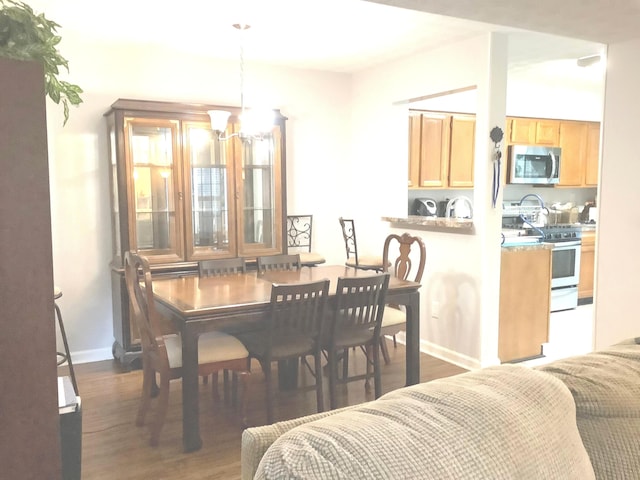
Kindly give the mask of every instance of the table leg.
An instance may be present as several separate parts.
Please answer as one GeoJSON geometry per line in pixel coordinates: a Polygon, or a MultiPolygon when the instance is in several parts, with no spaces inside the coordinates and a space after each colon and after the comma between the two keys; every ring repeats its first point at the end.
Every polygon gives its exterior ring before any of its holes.
{"type": "Polygon", "coordinates": [[[278,363],[278,377],[279,389],[282,391],[291,390],[295,390],[297,386],[299,358],[293,358],[295,359],[280,360],[278,363]]]}
{"type": "Polygon", "coordinates": [[[405,305],[407,322],[406,323],[406,385],[413,385],[420,382],[420,312],[419,301],[420,299],[419,292],[410,294],[409,303],[405,305]]]}
{"type": "Polygon", "coordinates": [[[183,447],[185,452],[192,452],[200,449],[202,445],[199,429],[198,374],[198,334],[192,330],[187,322],[181,332],[182,342],[182,363],[183,367],[182,390],[183,426],[183,447]]]}

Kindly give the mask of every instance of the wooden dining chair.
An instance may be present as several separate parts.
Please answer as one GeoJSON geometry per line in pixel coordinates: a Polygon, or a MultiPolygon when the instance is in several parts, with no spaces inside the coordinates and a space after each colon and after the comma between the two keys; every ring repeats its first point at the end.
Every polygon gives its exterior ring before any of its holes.
{"type": "Polygon", "coordinates": [[[312,250],[313,219],[313,215],[287,215],[287,253],[292,254],[299,253],[302,266],[313,266],[327,262],[323,256],[312,250]]]}
{"type": "Polygon", "coordinates": [[[346,219],[342,217],[339,217],[339,221],[342,231],[343,238],[345,245],[347,260],[344,264],[350,267],[366,270],[374,270],[380,273],[383,269],[383,265],[382,256],[378,255],[362,254],[358,252],[358,249],[356,236],[355,223],[353,219],[346,219]]]}
{"type": "MultiPolygon", "coordinates": [[[[182,358],[181,339],[179,334],[164,335],[159,331],[160,319],[155,307],[150,267],[146,258],[130,251],[126,251],[124,260],[126,286],[131,302],[132,316],[140,334],[142,350],[143,386],[136,421],[137,426],[144,426],[145,418],[150,408],[152,397],[158,396],[157,410],[150,427],[150,444],[157,447],[160,432],[164,424],[168,405],[170,380],[180,378],[182,374],[182,358]],[[159,376],[159,390],[155,392],[157,378],[159,376]]],[[[246,424],[246,409],[248,394],[248,352],[241,342],[233,336],[220,332],[207,332],[200,335],[198,341],[198,374],[204,377],[223,369],[229,369],[241,375],[243,386],[243,395],[241,408],[243,424],[246,424]]]]}
{"type": "Polygon", "coordinates": [[[258,273],[263,273],[267,271],[278,270],[295,270],[300,269],[302,265],[299,254],[278,254],[280,255],[260,256],[256,258],[257,268],[258,273]]]}
{"type": "MultiPolygon", "coordinates": [[[[203,260],[198,262],[198,271],[200,277],[222,276],[227,275],[243,273],[247,272],[246,262],[243,257],[233,257],[235,258],[213,259],[203,260]]],[[[218,381],[218,372],[212,373],[212,390],[215,398],[220,398],[217,387],[218,381]]],[[[229,389],[229,378],[228,371],[226,368],[223,375],[225,400],[229,389]]],[[[232,388],[234,392],[237,390],[237,375],[233,375],[233,383],[232,388]]],[[[203,385],[208,383],[208,376],[203,376],[203,385]]]]}
{"type": "Polygon", "coordinates": [[[235,258],[216,259],[212,259],[199,261],[198,266],[199,276],[201,277],[226,275],[229,274],[246,273],[246,263],[244,257],[233,257],[235,258]]]}
{"type": "Polygon", "coordinates": [[[251,357],[258,360],[264,373],[266,390],[267,420],[270,425],[274,421],[274,400],[275,392],[271,366],[274,361],[282,362],[288,360],[295,360],[308,356],[314,356],[314,368],[312,374],[315,380],[316,399],[318,412],[322,412],[324,408],[321,359],[321,338],[329,285],[329,279],[315,282],[291,284],[272,284],[269,314],[264,323],[264,328],[258,331],[239,335],[251,357]]]}
{"type": "Polygon", "coordinates": [[[374,379],[375,399],[381,395],[381,374],[379,360],[380,331],[390,275],[385,273],[364,277],[339,277],[337,284],[335,302],[335,309],[330,316],[328,334],[324,335],[322,348],[327,352],[329,375],[330,407],[334,410],[337,406],[337,392],[339,355],[342,354],[343,368],[343,374],[340,383],[365,379],[365,388],[369,389],[369,381],[372,366],[374,379]],[[354,347],[362,347],[366,354],[367,363],[366,374],[348,376],[348,350],[354,347]]]}
{"type": "MultiPolygon", "coordinates": [[[[401,235],[391,234],[386,238],[383,249],[383,260],[384,270],[403,280],[409,280],[420,283],[425,268],[426,258],[426,250],[423,240],[419,237],[407,233],[401,235]],[[412,250],[414,246],[417,251],[417,257],[412,258],[412,250]]],[[[388,305],[384,312],[381,328],[381,349],[386,365],[390,364],[390,358],[385,338],[386,334],[393,336],[394,347],[397,347],[396,334],[406,329],[406,311],[398,305],[388,305]]]]}

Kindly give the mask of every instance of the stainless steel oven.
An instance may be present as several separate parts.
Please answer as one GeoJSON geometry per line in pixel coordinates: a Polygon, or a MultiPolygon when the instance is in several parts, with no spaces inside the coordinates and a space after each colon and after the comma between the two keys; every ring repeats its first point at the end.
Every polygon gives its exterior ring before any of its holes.
{"type": "Polygon", "coordinates": [[[551,312],[576,308],[578,304],[578,286],[580,274],[581,240],[581,227],[572,225],[559,225],[543,229],[545,236],[544,242],[553,244],[552,257],[551,302],[551,312]]]}

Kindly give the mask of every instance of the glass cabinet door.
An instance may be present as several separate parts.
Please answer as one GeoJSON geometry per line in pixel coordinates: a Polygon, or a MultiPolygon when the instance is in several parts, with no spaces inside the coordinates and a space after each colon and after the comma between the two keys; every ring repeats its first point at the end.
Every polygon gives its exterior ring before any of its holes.
{"type": "Polygon", "coordinates": [[[240,255],[258,255],[281,253],[282,237],[280,233],[282,229],[282,204],[281,197],[278,193],[281,189],[280,135],[278,128],[274,128],[274,133],[272,137],[259,140],[242,141],[238,139],[236,144],[240,154],[239,165],[235,166],[240,176],[238,193],[239,209],[238,219],[240,255]]]}
{"type": "Polygon", "coordinates": [[[235,205],[230,193],[234,191],[233,184],[233,162],[231,142],[219,141],[208,123],[183,122],[184,134],[184,169],[185,187],[190,189],[190,200],[185,206],[185,222],[187,253],[187,260],[199,260],[207,258],[224,257],[236,255],[235,205]]]}
{"type": "Polygon", "coordinates": [[[142,254],[148,256],[151,263],[180,260],[183,256],[180,204],[182,192],[178,189],[180,170],[176,167],[178,122],[169,120],[125,119],[125,138],[128,163],[130,198],[129,227],[130,244],[142,254]]]}

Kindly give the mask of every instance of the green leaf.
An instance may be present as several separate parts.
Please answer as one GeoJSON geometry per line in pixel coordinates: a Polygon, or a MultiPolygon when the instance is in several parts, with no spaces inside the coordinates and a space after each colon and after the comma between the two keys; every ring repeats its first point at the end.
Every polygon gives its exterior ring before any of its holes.
{"type": "Polygon", "coordinates": [[[68,61],[61,54],[57,48],[61,41],[61,37],[55,33],[60,24],[46,18],[44,13],[36,14],[30,6],[23,2],[12,0],[0,0],[0,56],[13,59],[38,61],[43,64],[45,80],[45,93],[57,104],[62,103],[65,117],[64,124],[66,124],[69,116],[69,104],[78,105],[83,102],[80,96],[83,91],[80,87],[65,81],[59,81],[57,77],[61,67],[69,71],[68,61]]]}

